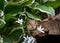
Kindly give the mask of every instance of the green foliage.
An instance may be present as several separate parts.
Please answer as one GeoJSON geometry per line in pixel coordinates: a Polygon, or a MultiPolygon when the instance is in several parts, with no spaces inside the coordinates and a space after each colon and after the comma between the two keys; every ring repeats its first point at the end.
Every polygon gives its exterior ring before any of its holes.
{"type": "MultiPolygon", "coordinates": [[[[13,43],[14,42],[19,43],[17,42],[21,41],[21,37],[22,39],[25,33],[27,28],[26,27],[27,23],[27,19],[30,19],[28,18],[33,19],[37,21],[43,20],[40,18],[42,18],[41,16],[41,12],[44,13],[49,17],[50,16],[54,16],[55,15],[55,11],[54,8],[58,8],[56,7],[60,6],[59,2],[60,4],[60,0],[55,0],[57,1],[51,0],[7,0],[9,1],[5,0],[0,0],[0,34],[4,40],[3,39],[4,43],[13,43]]],[[[43,15],[43,14],[42,13],[42,15],[43,15]]]]}
{"type": "Polygon", "coordinates": [[[27,12],[28,17],[33,19],[38,20],[40,21],[40,17],[29,13],[27,12]]]}
{"type": "Polygon", "coordinates": [[[41,5],[37,3],[36,3],[32,5],[32,9],[35,9],[48,14],[49,15],[54,16],[55,14],[55,12],[53,8],[49,6],[41,5]]]}
{"type": "Polygon", "coordinates": [[[58,8],[56,7],[60,6],[59,2],[60,4],[60,0],[57,0],[53,2],[50,1],[43,4],[48,5],[54,8],[58,8]]]}

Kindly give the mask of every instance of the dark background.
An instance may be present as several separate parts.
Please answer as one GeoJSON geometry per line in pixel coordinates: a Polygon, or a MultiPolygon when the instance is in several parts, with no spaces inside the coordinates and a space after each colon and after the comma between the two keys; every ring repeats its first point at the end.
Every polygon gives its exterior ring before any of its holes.
{"type": "Polygon", "coordinates": [[[48,35],[50,36],[46,36],[42,37],[36,36],[36,39],[37,43],[60,43],[60,35],[48,35]]]}

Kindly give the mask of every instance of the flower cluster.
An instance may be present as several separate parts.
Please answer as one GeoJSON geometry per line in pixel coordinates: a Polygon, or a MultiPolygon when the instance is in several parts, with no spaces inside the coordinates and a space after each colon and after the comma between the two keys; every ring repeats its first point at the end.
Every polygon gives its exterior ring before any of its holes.
{"type": "Polygon", "coordinates": [[[19,19],[18,17],[18,20],[16,22],[20,24],[22,24],[23,20],[24,19],[19,19]]]}
{"type": "Polygon", "coordinates": [[[23,43],[34,43],[36,39],[31,36],[26,35],[28,36],[26,37],[24,37],[24,39],[23,43]]]}

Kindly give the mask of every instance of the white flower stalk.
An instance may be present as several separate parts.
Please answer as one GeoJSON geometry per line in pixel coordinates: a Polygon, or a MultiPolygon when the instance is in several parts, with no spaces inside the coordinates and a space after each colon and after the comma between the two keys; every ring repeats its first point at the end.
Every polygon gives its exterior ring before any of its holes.
{"type": "Polygon", "coordinates": [[[24,19],[19,19],[18,17],[18,20],[16,22],[20,24],[22,24],[23,20],[24,19]]]}
{"type": "Polygon", "coordinates": [[[4,14],[3,10],[2,12],[1,10],[0,16],[2,17],[4,14]]]}
{"type": "MultiPolygon", "coordinates": [[[[5,24],[7,23],[2,19],[0,19],[1,22],[5,24]]],[[[0,23],[0,25],[1,25],[1,24],[0,23]]]]}
{"type": "Polygon", "coordinates": [[[55,0],[48,0],[51,1],[57,1],[55,0]]]}
{"type": "Polygon", "coordinates": [[[8,4],[8,1],[6,0],[5,0],[5,4],[4,6],[5,8],[8,4]]]}
{"type": "Polygon", "coordinates": [[[0,43],[3,43],[3,39],[0,35],[0,43]]]}
{"type": "Polygon", "coordinates": [[[33,0],[32,3],[32,5],[35,1],[36,0],[33,0]]]}
{"type": "Polygon", "coordinates": [[[57,1],[55,0],[43,0],[44,3],[48,1],[57,1]]]}
{"type": "Polygon", "coordinates": [[[26,37],[24,37],[24,39],[23,43],[34,43],[36,39],[31,36],[26,35],[28,36],[26,37]]]}
{"type": "Polygon", "coordinates": [[[44,30],[43,32],[44,28],[42,28],[41,24],[38,28],[37,26],[37,30],[40,32],[44,33],[44,30]]]}
{"type": "Polygon", "coordinates": [[[6,2],[8,1],[6,0],[5,0],[6,2]]]}
{"type": "Polygon", "coordinates": [[[3,10],[1,13],[1,16],[5,15],[4,14],[3,10]]]}

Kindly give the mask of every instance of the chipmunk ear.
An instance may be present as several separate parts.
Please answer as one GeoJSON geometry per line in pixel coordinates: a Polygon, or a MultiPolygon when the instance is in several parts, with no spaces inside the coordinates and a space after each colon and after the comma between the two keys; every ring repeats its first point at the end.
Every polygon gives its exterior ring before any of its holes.
{"type": "Polygon", "coordinates": [[[60,13],[58,14],[57,14],[55,18],[57,19],[55,20],[60,20],[60,13]]]}

